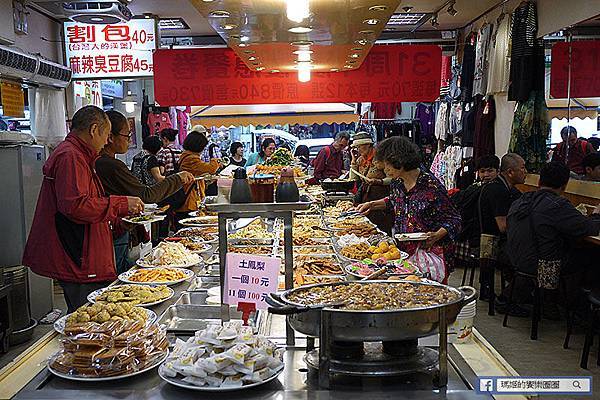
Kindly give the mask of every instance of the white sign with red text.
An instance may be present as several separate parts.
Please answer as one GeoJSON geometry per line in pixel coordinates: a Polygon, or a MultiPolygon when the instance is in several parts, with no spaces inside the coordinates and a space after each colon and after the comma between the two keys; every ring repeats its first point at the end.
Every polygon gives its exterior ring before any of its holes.
{"type": "Polygon", "coordinates": [[[280,269],[281,259],[277,258],[247,254],[231,253],[227,253],[226,258],[226,272],[223,304],[236,305],[241,302],[248,303],[254,303],[257,309],[267,309],[268,305],[265,300],[266,296],[277,291],[278,287],[278,280],[280,269]]]}
{"type": "Polygon", "coordinates": [[[152,54],[157,42],[156,26],[154,19],[134,19],[127,22],[111,25],[89,24],[74,22],[64,22],[64,29],[67,65],[71,68],[74,79],[90,78],[103,79],[114,77],[140,77],[153,75],[153,63],[152,54]]]}

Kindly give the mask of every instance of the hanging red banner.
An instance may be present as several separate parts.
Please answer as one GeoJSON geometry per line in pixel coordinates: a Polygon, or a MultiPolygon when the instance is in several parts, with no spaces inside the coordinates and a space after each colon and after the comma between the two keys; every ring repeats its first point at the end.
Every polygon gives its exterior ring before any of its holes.
{"type": "Polygon", "coordinates": [[[353,71],[313,73],[311,81],[304,83],[299,82],[295,73],[251,72],[230,48],[158,50],[154,53],[154,76],[155,100],[162,106],[264,104],[354,102],[371,102],[434,101],[439,97],[441,68],[441,47],[433,45],[378,45],[373,47],[360,68],[353,71]]]}
{"type": "Polygon", "coordinates": [[[600,97],[600,41],[577,41],[570,44],[566,42],[557,43],[553,45],[551,56],[550,94],[552,98],[568,98],[569,69],[569,45],[571,45],[571,81],[570,94],[571,98],[579,98],[600,97]]]}

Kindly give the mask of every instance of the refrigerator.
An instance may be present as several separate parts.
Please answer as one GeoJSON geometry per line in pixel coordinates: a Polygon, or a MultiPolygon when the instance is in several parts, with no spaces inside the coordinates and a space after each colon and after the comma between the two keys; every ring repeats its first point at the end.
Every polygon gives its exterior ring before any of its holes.
{"type": "MultiPolygon", "coordinates": [[[[32,222],[43,177],[42,168],[46,158],[46,150],[44,146],[36,145],[18,145],[0,146],[0,205],[0,228],[2,232],[0,236],[0,265],[7,266],[21,265],[23,252],[32,222]]],[[[29,291],[31,316],[38,320],[53,309],[53,287],[51,279],[34,274],[29,270],[29,291]]]]}

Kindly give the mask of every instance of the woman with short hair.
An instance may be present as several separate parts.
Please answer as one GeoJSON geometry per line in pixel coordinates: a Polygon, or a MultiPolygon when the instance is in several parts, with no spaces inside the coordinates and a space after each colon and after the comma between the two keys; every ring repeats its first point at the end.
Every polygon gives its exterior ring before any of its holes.
{"type": "Polygon", "coordinates": [[[244,145],[240,142],[233,142],[230,147],[230,164],[235,165],[240,167],[244,167],[247,161],[243,156],[244,152],[244,145]]]}
{"type": "MultiPolygon", "coordinates": [[[[392,179],[390,186],[390,195],[382,199],[364,203],[358,206],[358,211],[365,215],[376,210],[388,210],[394,213],[394,226],[395,234],[408,233],[426,233],[427,237],[424,242],[414,241],[402,242],[402,249],[412,255],[421,247],[425,248],[443,258],[445,251],[459,235],[461,228],[461,216],[450,200],[443,184],[421,165],[421,157],[419,148],[405,137],[392,137],[381,142],[377,147],[374,159],[383,163],[385,174],[392,179]]],[[[444,275],[447,281],[447,271],[444,275]]]]}

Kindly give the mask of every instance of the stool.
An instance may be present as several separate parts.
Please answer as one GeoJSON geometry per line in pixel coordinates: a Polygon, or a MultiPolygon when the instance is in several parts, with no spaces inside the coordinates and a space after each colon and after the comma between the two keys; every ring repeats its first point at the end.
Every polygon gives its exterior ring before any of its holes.
{"type": "MultiPolygon", "coordinates": [[[[593,343],[593,338],[595,333],[595,329],[596,315],[600,309],[600,290],[594,289],[588,294],[588,298],[590,305],[588,312],[588,325],[587,327],[584,345],[582,352],[581,358],[580,367],[587,370],[587,364],[590,350],[593,343]]],[[[597,365],[600,365],[600,350],[598,353],[597,365]]]]}
{"type": "Polygon", "coordinates": [[[469,286],[473,286],[474,282],[475,269],[479,261],[478,257],[472,254],[468,254],[463,274],[461,286],[464,286],[466,282],[467,274],[470,273],[469,284],[469,286]]]}
{"type": "MultiPolygon", "coordinates": [[[[569,345],[570,337],[572,333],[572,329],[573,327],[575,314],[576,310],[571,306],[567,311],[567,330],[563,346],[564,349],[568,349],[569,345]]],[[[588,302],[588,297],[591,292],[591,288],[581,288],[581,292],[587,304],[588,302]]],[[[577,308],[577,302],[574,307],[577,308]]]]}
{"type": "Polygon", "coordinates": [[[537,340],[538,336],[538,325],[541,318],[542,292],[538,285],[537,278],[537,274],[530,274],[515,270],[511,282],[511,286],[509,292],[509,296],[502,325],[507,328],[507,324],[509,313],[513,305],[513,293],[517,278],[520,278],[533,281],[534,287],[534,300],[532,316],[531,337],[532,340],[537,340]]]}
{"type": "Polygon", "coordinates": [[[6,353],[9,349],[9,338],[13,330],[13,323],[11,301],[10,295],[12,288],[12,284],[7,284],[9,285],[0,286],[0,353],[6,353]]]}

